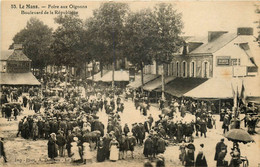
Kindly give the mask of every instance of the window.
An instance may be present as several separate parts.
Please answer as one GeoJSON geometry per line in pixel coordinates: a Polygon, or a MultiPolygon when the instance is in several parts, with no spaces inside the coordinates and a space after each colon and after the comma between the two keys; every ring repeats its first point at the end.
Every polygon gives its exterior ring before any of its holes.
{"type": "Polygon", "coordinates": [[[204,61],[202,65],[202,77],[204,78],[208,78],[209,76],[209,62],[208,61],[204,61]]]}
{"type": "Polygon", "coordinates": [[[178,78],[179,74],[179,62],[176,62],[176,75],[178,78]]]}
{"type": "Polygon", "coordinates": [[[190,77],[195,77],[196,75],[196,66],[194,61],[193,60],[190,64],[190,77]]]}
{"type": "Polygon", "coordinates": [[[231,59],[231,65],[233,66],[240,65],[240,59],[231,59]],[[238,65],[237,63],[238,61],[238,65]]]}
{"type": "Polygon", "coordinates": [[[182,63],[182,77],[186,77],[187,75],[187,63],[188,62],[184,61],[182,63]]]}

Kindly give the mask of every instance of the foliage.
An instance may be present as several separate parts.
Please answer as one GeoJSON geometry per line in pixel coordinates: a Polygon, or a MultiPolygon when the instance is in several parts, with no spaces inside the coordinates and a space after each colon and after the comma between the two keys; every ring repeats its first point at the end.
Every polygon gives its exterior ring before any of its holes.
{"type": "Polygon", "coordinates": [[[56,65],[75,66],[73,67],[80,65],[83,61],[84,63],[86,57],[84,44],[85,36],[83,25],[83,23],[81,19],[79,19],[77,15],[70,14],[68,15],[60,15],[54,19],[56,23],[60,25],[58,27],[53,34],[54,40],[53,44],[52,42],[51,48],[54,54],[54,61],[56,65]]]}
{"type": "Polygon", "coordinates": [[[152,59],[151,55],[152,47],[153,46],[151,42],[152,32],[152,14],[151,10],[147,9],[143,10],[139,12],[133,13],[128,16],[125,28],[125,41],[125,47],[124,52],[125,50],[125,55],[127,55],[128,60],[136,67],[139,69],[143,67],[143,65],[151,64],[152,59]]]}
{"type": "Polygon", "coordinates": [[[32,67],[41,69],[50,63],[50,54],[51,56],[50,48],[50,44],[51,44],[53,39],[52,36],[52,29],[50,28],[37,18],[30,18],[30,19],[27,23],[26,27],[16,34],[13,38],[13,44],[9,47],[12,48],[14,43],[15,44],[23,44],[23,50],[26,56],[27,55],[32,61],[32,67]]]}
{"type": "Polygon", "coordinates": [[[182,15],[175,10],[171,4],[161,3],[155,6],[152,17],[153,19],[152,27],[153,27],[152,39],[151,41],[153,45],[153,50],[154,58],[159,64],[171,62],[172,58],[172,54],[177,52],[180,47],[181,47],[182,43],[180,36],[182,32],[183,25],[182,20],[182,15]]]}
{"type": "Polygon", "coordinates": [[[87,30],[86,31],[88,35],[89,39],[89,53],[93,56],[95,56],[95,59],[104,63],[112,63],[114,59],[122,58],[121,49],[122,51],[123,37],[123,31],[126,17],[129,9],[127,5],[128,4],[120,3],[108,2],[110,3],[104,3],[97,9],[93,11],[93,17],[87,19],[85,25],[87,30]]]}

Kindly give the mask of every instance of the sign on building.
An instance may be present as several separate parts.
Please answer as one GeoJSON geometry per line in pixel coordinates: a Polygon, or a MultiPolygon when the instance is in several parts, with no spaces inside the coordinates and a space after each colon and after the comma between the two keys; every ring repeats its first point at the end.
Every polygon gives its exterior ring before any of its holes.
{"type": "Polygon", "coordinates": [[[229,66],[230,64],[230,56],[218,56],[217,59],[217,65],[220,66],[229,66]]]}

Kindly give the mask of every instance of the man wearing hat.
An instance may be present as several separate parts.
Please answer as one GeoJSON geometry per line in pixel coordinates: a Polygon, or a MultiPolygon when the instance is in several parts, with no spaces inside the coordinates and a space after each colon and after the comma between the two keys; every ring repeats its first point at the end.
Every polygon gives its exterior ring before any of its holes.
{"type": "MultiPolygon", "coordinates": [[[[214,160],[218,162],[217,163],[218,165],[219,157],[220,152],[224,151],[226,155],[227,151],[227,147],[225,143],[224,142],[224,138],[222,138],[220,142],[217,143],[215,149],[215,153],[214,160]]],[[[225,155],[223,158],[224,160],[225,155]]]]}
{"type": "Polygon", "coordinates": [[[60,130],[59,129],[57,136],[56,135],[57,141],[58,142],[56,142],[58,146],[58,148],[59,156],[62,157],[64,156],[63,152],[65,144],[66,144],[66,140],[64,136],[64,132],[60,130]]]}
{"type": "Polygon", "coordinates": [[[223,122],[222,129],[224,129],[223,133],[225,134],[226,130],[228,133],[229,129],[229,123],[230,125],[229,116],[227,115],[225,115],[223,122]]]}

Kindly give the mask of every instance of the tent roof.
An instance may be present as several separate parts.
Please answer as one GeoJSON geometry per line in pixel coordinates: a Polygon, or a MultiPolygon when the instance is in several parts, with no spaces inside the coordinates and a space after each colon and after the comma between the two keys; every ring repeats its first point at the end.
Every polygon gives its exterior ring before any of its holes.
{"type": "MultiPolygon", "coordinates": [[[[161,77],[157,78],[154,80],[150,82],[149,81],[146,85],[145,83],[145,86],[142,88],[147,91],[152,91],[156,89],[161,87],[162,85],[162,77],[160,76],[161,77]]],[[[165,84],[166,84],[175,79],[175,77],[173,76],[168,76],[170,77],[166,77],[165,80],[165,84]]]]}
{"type": "MultiPolygon", "coordinates": [[[[127,71],[115,71],[114,74],[114,81],[117,82],[125,81],[129,81],[129,72],[127,71]]],[[[104,75],[103,76],[100,80],[100,81],[105,82],[112,82],[112,71],[110,71],[104,75]]]]}
{"type": "Polygon", "coordinates": [[[29,73],[0,73],[0,84],[3,85],[41,85],[41,84],[35,77],[31,72],[27,72],[29,73]]]}
{"type": "MultiPolygon", "coordinates": [[[[174,80],[165,85],[165,92],[178,97],[182,96],[189,91],[193,89],[208,80],[206,79],[208,78],[175,78],[174,80]]],[[[162,89],[160,88],[156,90],[158,91],[162,91],[162,89]]]]}
{"type": "Polygon", "coordinates": [[[207,99],[233,99],[232,86],[233,84],[233,89],[237,89],[240,93],[241,89],[242,83],[242,80],[245,88],[245,95],[248,97],[260,97],[260,91],[256,90],[260,87],[260,78],[258,77],[248,77],[244,78],[212,78],[207,81],[199,86],[190,91],[183,95],[194,98],[207,99]]]}
{"type": "MultiPolygon", "coordinates": [[[[145,84],[159,77],[159,75],[151,74],[146,74],[143,76],[144,84],[145,84]]],[[[136,79],[135,81],[128,84],[127,86],[134,88],[139,88],[142,84],[141,77],[140,79],[136,79]]]]}

